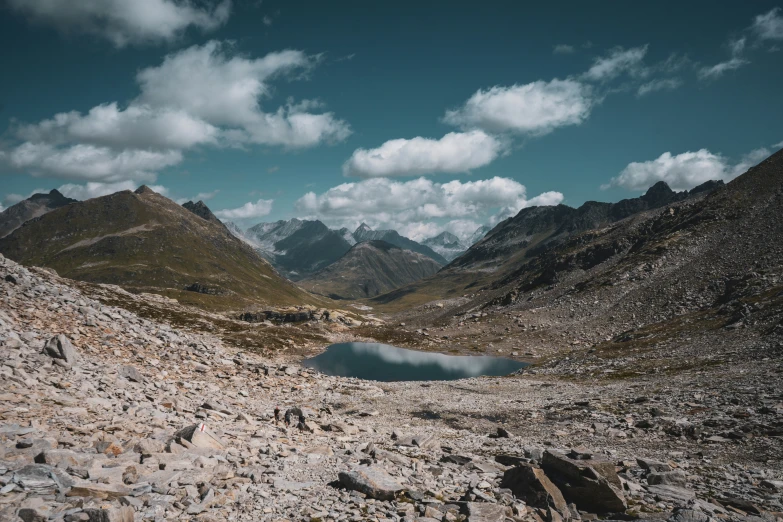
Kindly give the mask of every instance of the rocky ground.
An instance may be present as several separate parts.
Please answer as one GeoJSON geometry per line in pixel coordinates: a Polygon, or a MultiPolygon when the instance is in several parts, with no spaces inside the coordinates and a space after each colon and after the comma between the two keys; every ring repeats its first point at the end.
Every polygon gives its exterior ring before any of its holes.
{"type": "MultiPolygon", "coordinates": [[[[0,258],[0,520],[130,521],[152,520],[343,521],[457,521],[644,519],[687,521],[730,520],[780,520],[783,516],[783,399],[780,335],[747,336],[746,349],[739,349],[728,331],[678,341],[700,355],[710,341],[712,364],[672,368],[640,351],[618,356],[613,342],[546,360],[516,376],[433,383],[375,383],[320,375],[295,364],[293,352],[243,350],[239,341],[207,332],[216,327],[145,318],[82,292],[71,282],[39,269],[29,269],[0,258]],[[302,407],[307,420],[301,428],[273,422],[274,408],[302,407]]],[[[325,332],[314,326],[319,335],[294,334],[292,343],[316,344],[318,339],[355,336],[347,327],[325,332]]],[[[650,333],[662,347],[675,341],[650,333]]],[[[264,326],[290,332],[291,326],[264,326]]]]}

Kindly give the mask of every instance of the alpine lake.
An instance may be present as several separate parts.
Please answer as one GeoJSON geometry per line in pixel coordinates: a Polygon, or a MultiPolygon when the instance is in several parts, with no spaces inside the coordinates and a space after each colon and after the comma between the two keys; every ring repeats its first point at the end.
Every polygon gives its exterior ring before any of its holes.
{"type": "Polygon", "coordinates": [[[529,364],[511,359],[491,356],[461,356],[411,350],[378,343],[349,342],[330,345],[323,353],[304,361],[301,365],[331,376],[352,377],[367,380],[387,382],[400,381],[438,381],[463,379],[482,376],[504,376],[515,372],[529,364]]]}

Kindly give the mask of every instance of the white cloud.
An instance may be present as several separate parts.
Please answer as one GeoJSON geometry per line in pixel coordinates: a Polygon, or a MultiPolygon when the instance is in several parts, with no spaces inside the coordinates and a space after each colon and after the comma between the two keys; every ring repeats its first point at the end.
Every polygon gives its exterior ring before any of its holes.
{"type": "Polygon", "coordinates": [[[753,151],[746,155],[734,165],[725,157],[719,154],[715,154],[705,149],[673,155],[669,151],[663,154],[655,160],[629,163],[621,173],[601,188],[607,188],[615,186],[637,191],[644,191],[658,181],[664,181],[674,190],[678,191],[690,189],[707,181],[714,180],[729,181],[742,174],[770,154],[764,147],[753,151]]]}
{"type": "Polygon", "coordinates": [[[583,75],[587,80],[596,81],[604,81],[613,79],[627,72],[633,75],[642,69],[642,63],[647,51],[648,45],[627,49],[620,47],[613,49],[607,56],[598,58],[594,62],[590,69],[583,75]]]}
{"type": "Polygon", "coordinates": [[[270,80],[294,72],[306,72],[314,66],[317,59],[292,50],[270,53],[258,60],[232,54],[230,44],[212,41],[202,46],[194,46],[166,56],[160,66],[144,69],[136,75],[141,93],[124,108],[115,102],[100,104],[84,114],[75,111],[62,113],[34,124],[16,124],[11,131],[16,143],[6,150],[0,150],[0,161],[14,169],[28,172],[35,176],[49,176],[107,183],[125,180],[152,182],[160,170],[180,163],[186,150],[201,146],[244,146],[256,144],[283,147],[287,149],[310,147],[323,143],[342,140],[351,132],[348,124],[329,113],[317,113],[320,103],[308,100],[295,103],[292,99],[271,112],[263,112],[260,101],[271,96],[270,80]]]}
{"type": "Polygon", "coordinates": [[[746,38],[741,38],[729,41],[727,45],[730,51],[731,57],[730,59],[712,66],[704,66],[697,72],[701,80],[713,80],[719,78],[729,71],[736,70],[749,63],[751,63],[742,56],[746,46],[746,38]]]}
{"type": "Polygon", "coordinates": [[[288,103],[269,113],[262,111],[261,99],[269,97],[272,91],[268,81],[281,75],[299,71],[307,71],[315,65],[317,60],[299,51],[289,50],[271,53],[262,58],[254,59],[229,55],[230,45],[212,41],[202,46],[194,46],[166,57],[162,65],[143,70],[137,76],[141,89],[140,102],[156,107],[165,107],[182,110],[213,125],[227,127],[224,137],[230,142],[276,145],[292,148],[310,147],[325,141],[341,141],[351,133],[347,123],[334,117],[332,113],[315,114],[308,111],[319,107],[319,103],[309,100],[298,103],[288,103]]]}
{"type": "Polygon", "coordinates": [[[105,182],[115,182],[120,180],[131,179],[139,181],[154,181],[158,170],[177,164],[182,161],[182,154],[178,151],[169,151],[125,150],[118,152],[106,147],[79,144],[62,148],[45,143],[26,142],[12,150],[7,156],[8,163],[15,169],[24,170],[37,177],[51,177],[81,180],[99,180],[105,182]]]}
{"type": "Polygon", "coordinates": [[[753,23],[752,28],[759,38],[766,40],[783,40],[783,17],[780,7],[776,7],[766,13],[756,16],[753,23]]]}
{"type": "Polygon", "coordinates": [[[741,58],[731,58],[730,60],[711,66],[706,66],[699,70],[699,77],[702,79],[716,79],[722,76],[727,72],[738,69],[745,65],[749,64],[750,62],[741,58]]]}
{"type": "Polygon", "coordinates": [[[778,149],[783,148],[783,141],[780,142],[775,144],[771,147],[778,149]]]}
{"type": "Polygon", "coordinates": [[[215,212],[216,216],[222,219],[236,220],[240,220],[263,217],[267,215],[271,212],[273,204],[273,200],[268,200],[260,199],[254,203],[252,202],[247,202],[242,206],[237,208],[220,210],[215,212]]]}
{"type": "Polygon", "coordinates": [[[154,108],[147,105],[132,105],[122,111],[115,102],[94,106],[85,116],[75,111],[57,114],[51,119],[34,124],[21,125],[17,131],[18,136],[28,141],[56,143],[77,142],[111,147],[160,150],[189,148],[202,143],[215,143],[219,131],[216,127],[181,110],[164,107],[154,108]]]}
{"type": "Polygon", "coordinates": [[[190,26],[206,31],[217,29],[229,19],[232,3],[228,0],[217,3],[194,2],[190,0],[80,0],[74,1],[52,0],[8,0],[9,5],[35,22],[51,25],[65,32],[82,32],[98,35],[109,40],[118,48],[131,44],[169,42],[179,37],[190,26]]]}
{"type": "MultiPolygon", "coordinates": [[[[552,204],[562,202],[562,194],[552,193],[528,200],[525,187],[513,179],[497,177],[489,179],[463,182],[456,180],[444,183],[436,183],[424,177],[403,182],[384,178],[374,178],[352,183],[345,183],[332,188],[321,194],[309,192],[296,201],[295,207],[299,214],[320,219],[335,227],[345,226],[353,228],[363,221],[375,227],[389,227],[415,235],[430,234],[438,229],[426,225],[431,222],[462,220],[486,221],[495,213],[514,213],[531,204],[552,204]]],[[[472,227],[471,234],[478,227],[472,227]]]]}
{"type": "Polygon", "coordinates": [[[396,139],[387,141],[376,149],[356,149],[343,166],[343,173],[347,176],[369,177],[414,176],[435,173],[457,173],[464,172],[487,165],[500,155],[505,148],[502,141],[479,130],[462,133],[452,132],[437,140],[419,137],[408,139],[396,139]]]}
{"type": "Polygon", "coordinates": [[[679,88],[683,83],[681,79],[677,78],[668,78],[666,79],[656,79],[641,85],[637,91],[637,96],[641,97],[654,92],[666,90],[673,90],[679,88]]]}
{"type": "Polygon", "coordinates": [[[571,54],[575,52],[575,50],[574,46],[565,44],[559,44],[554,46],[553,51],[554,54],[571,54]]]}
{"type": "MultiPolygon", "coordinates": [[[[66,184],[59,187],[58,189],[64,196],[79,200],[84,200],[109,195],[121,191],[130,190],[132,191],[139,187],[139,183],[129,180],[108,183],[96,182],[90,182],[83,184],[66,184]]],[[[165,187],[160,185],[150,185],[149,187],[154,191],[163,195],[167,195],[169,190],[165,187]]]]}
{"type": "Polygon", "coordinates": [[[593,103],[590,87],[574,80],[553,80],[548,82],[538,81],[523,85],[514,85],[510,87],[495,86],[487,90],[479,90],[460,108],[446,112],[444,121],[465,128],[480,128],[488,132],[513,132],[521,134],[538,135],[546,134],[558,127],[580,124],[588,117],[593,103]]]}

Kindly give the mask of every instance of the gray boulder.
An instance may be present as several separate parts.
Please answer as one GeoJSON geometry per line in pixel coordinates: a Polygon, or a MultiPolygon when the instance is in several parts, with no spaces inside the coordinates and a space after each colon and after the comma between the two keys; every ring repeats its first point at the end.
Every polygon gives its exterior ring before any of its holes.
{"type": "Polygon", "coordinates": [[[65,335],[61,334],[60,335],[53,337],[47,341],[44,347],[44,353],[55,359],[63,361],[69,365],[75,365],[78,361],[78,354],[68,338],[65,335]]]}
{"type": "Polygon", "coordinates": [[[560,489],[551,482],[542,469],[536,468],[526,464],[522,464],[505,472],[500,486],[511,490],[514,496],[531,506],[544,509],[551,507],[562,513],[567,512],[567,504],[560,489]]]}
{"type": "Polygon", "coordinates": [[[560,488],[566,500],[575,504],[579,509],[597,513],[624,512],[627,508],[619,477],[617,475],[614,464],[608,461],[596,459],[576,460],[558,452],[547,450],[544,454],[542,461],[542,467],[551,481],[560,488]]]}

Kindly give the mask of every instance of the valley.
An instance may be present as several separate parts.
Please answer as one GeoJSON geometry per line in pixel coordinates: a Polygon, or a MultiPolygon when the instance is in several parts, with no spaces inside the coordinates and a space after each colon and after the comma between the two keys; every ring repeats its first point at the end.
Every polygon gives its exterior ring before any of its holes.
{"type": "MultiPolygon", "coordinates": [[[[73,520],[68,510],[111,521],[193,518],[204,520],[592,520],[774,520],[782,514],[783,366],[783,222],[767,217],[783,215],[783,153],[778,152],[729,184],[712,184],[683,194],[657,184],[639,198],[616,203],[528,208],[500,224],[444,268],[429,256],[377,239],[355,242],[331,264],[294,283],[285,280],[234,227],[222,225],[203,203],[182,207],[147,189],[71,204],[43,215],[0,240],[3,308],[0,312],[3,387],[0,513],[73,520]],[[508,376],[442,381],[385,382],[324,375],[301,364],[332,343],[379,342],[426,352],[504,357],[530,364],[508,376]],[[274,423],[274,408],[302,408],[305,422],[298,427],[274,423]],[[218,278],[209,263],[180,264],[180,243],[223,267],[218,278]],[[94,213],[116,206],[129,221],[93,220],[94,213]],[[567,479],[568,469],[590,469],[595,478],[567,479]],[[155,265],[179,267],[174,277],[155,265]],[[162,237],[167,248],[149,248],[162,237]],[[413,265],[427,271],[406,274],[413,265]]],[[[320,245],[346,236],[302,221],[269,229],[279,264],[280,245],[309,245],[320,245]]]]}

